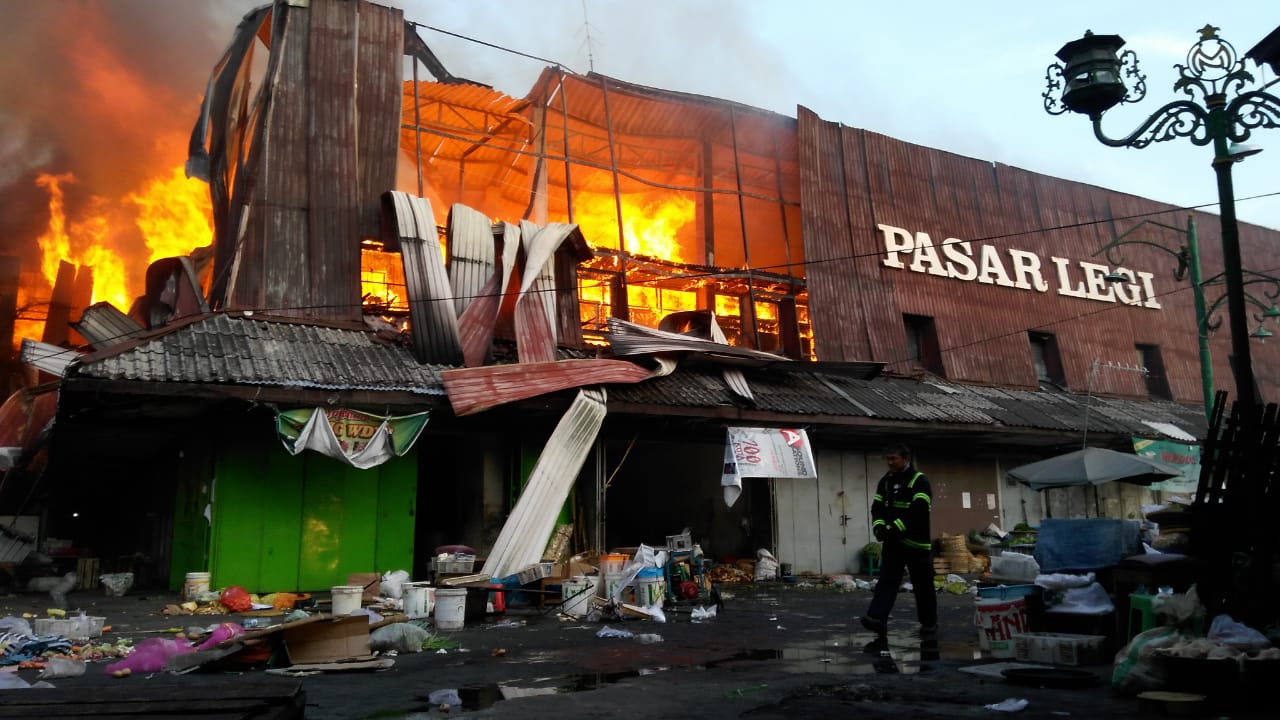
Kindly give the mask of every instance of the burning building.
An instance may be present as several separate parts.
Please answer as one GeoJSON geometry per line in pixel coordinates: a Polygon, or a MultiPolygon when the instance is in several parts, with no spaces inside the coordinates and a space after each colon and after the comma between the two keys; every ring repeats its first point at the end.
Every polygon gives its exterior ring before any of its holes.
{"type": "MultiPolygon", "coordinates": [[[[188,144],[187,172],[207,180],[207,232],[149,259],[137,299],[52,293],[81,339],[44,334],[46,347],[67,346],[65,362],[44,365],[62,393],[45,476],[26,481],[49,510],[48,535],[91,538],[103,556],[145,552],[156,581],[207,566],[217,583],[276,590],[328,588],[353,571],[422,566],[431,547],[461,542],[498,551],[514,499],[556,449],[572,500],[563,512],[580,548],[634,545],[691,527],[708,553],[738,557],[767,546],[798,571],[848,571],[866,539],[881,443],[919,440],[921,465],[936,479],[936,532],[1039,519],[1039,499],[1001,481],[1000,468],[1088,438],[1121,446],[1136,436],[1186,440],[1203,432],[1191,298],[1172,287],[1157,255],[1136,252],[1123,269],[1134,282],[1109,287],[1094,252],[1124,218],[1180,215],[1159,203],[950,154],[823,120],[802,107],[795,119],[733,103],[548,67],[522,99],[453,75],[399,11],[362,1],[313,0],[305,8],[280,1],[247,13],[211,75],[188,144]],[[718,503],[726,426],[806,428],[817,453],[817,478],[747,484],[738,505],[718,503]],[[326,416],[345,451],[411,426],[416,443],[389,443],[383,461],[364,469],[314,454],[289,455],[326,416]],[[148,489],[141,504],[92,479],[119,476],[148,489]],[[564,413],[587,430],[567,443],[555,434],[564,413]],[[155,522],[110,535],[119,516],[141,514],[155,522]],[[597,385],[608,392],[573,398],[564,391],[597,385]],[[98,509],[68,519],[75,504],[98,509]]],[[[1271,254],[1276,232],[1245,226],[1240,240],[1250,253],[1271,254]]],[[[103,263],[86,263],[54,287],[97,287],[103,263]]],[[[1274,394],[1280,360],[1271,347],[1255,358],[1265,390],[1274,394]]],[[[161,186],[155,208],[187,207],[176,187],[161,186]]],[[[1222,378],[1227,341],[1214,338],[1222,378]]],[[[1138,501],[1118,494],[1109,501],[1117,511],[1138,501]]],[[[54,177],[45,186],[53,199],[64,185],[54,177]]],[[[1206,275],[1222,261],[1207,253],[1206,275]]]]}

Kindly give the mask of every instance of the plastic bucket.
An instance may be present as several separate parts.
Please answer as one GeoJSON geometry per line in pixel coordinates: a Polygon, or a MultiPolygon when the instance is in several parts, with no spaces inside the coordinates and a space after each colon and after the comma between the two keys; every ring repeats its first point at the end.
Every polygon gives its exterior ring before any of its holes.
{"type": "Polygon", "coordinates": [[[465,626],[466,608],[468,591],[464,588],[442,588],[435,591],[435,604],[434,608],[436,628],[440,630],[454,630],[461,629],[465,626]]]}
{"type": "Polygon", "coordinates": [[[591,600],[596,595],[599,578],[595,576],[578,576],[571,578],[567,578],[561,582],[562,594],[562,612],[577,618],[586,617],[591,607],[591,600]]]}
{"type": "Polygon", "coordinates": [[[624,554],[605,554],[600,556],[599,560],[599,564],[601,575],[620,575],[624,570],[628,562],[628,556],[624,554]]]}
{"type": "Polygon", "coordinates": [[[331,587],[332,613],[335,617],[348,615],[360,609],[364,588],[356,585],[349,585],[345,586],[335,586],[331,587]]]}
{"type": "Polygon", "coordinates": [[[632,602],[633,596],[630,585],[622,585],[626,577],[625,573],[619,572],[615,574],[604,574],[603,595],[607,600],[614,600],[616,595],[620,601],[626,603],[632,602]]]}
{"type": "Polygon", "coordinates": [[[422,581],[404,583],[404,612],[410,618],[418,618],[427,617],[431,610],[431,595],[429,591],[429,583],[422,581]]]}
{"type": "Polygon", "coordinates": [[[635,590],[636,604],[647,607],[652,606],[662,607],[666,593],[666,584],[664,575],[662,570],[658,568],[646,568],[639,572],[635,581],[635,590]]]}
{"type": "Polygon", "coordinates": [[[209,572],[190,572],[185,575],[183,590],[183,600],[195,600],[200,594],[209,592],[211,575],[209,572]]]}
{"type": "Polygon", "coordinates": [[[1008,658],[1015,657],[1015,644],[1013,639],[1016,634],[1027,632],[1026,603],[1023,598],[1011,599],[977,599],[975,609],[975,624],[978,628],[979,644],[982,650],[990,652],[991,656],[997,658],[1008,658]]]}

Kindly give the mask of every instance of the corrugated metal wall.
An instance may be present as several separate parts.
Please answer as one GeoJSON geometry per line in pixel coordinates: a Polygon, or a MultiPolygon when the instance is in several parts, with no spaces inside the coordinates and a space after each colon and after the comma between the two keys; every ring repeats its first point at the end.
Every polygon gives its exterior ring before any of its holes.
{"type": "Polygon", "coordinates": [[[360,239],[378,237],[380,194],[394,187],[401,97],[400,64],[403,51],[403,12],[366,2],[315,0],[306,7],[277,8],[266,79],[270,95],[246,170],[256,178],[242,202],[247,202],[248,221],[243,238],[238,237],[224,309],[256,309],[286,315],[358,322],[361,318],[360,239]]]}
{"type": "MultiPolygon", "coordinates": [[[[1184,228],[1188,213],[1154,201],[902,142],[879,134],[828,122],[800,107],[798,128],[804,241],[817,354],[820,360],[870,360],[890,362],[889,371],[909,372],[902,314],[934,317],[946,376],[959,381],[1032,388],[1037,384],[1027,332],[1037,330],[1056,335],[1067,383],[1075,391],[1146,397],[1145,381],[1139,373],[1090,369],[1095,363],[1138,364],[1135,343],[1159,346],[1174,400],[1197,403],[1202,399],[1193,299],[1188,282],[1173,279],[1174,259],[1160,250],[1133,245],[1122,248],[1123,267],[1151,273],[1154,292],[1163,309],[1142,308],[1060,295],[1054,256],[1069,260],[1071,284],[1084,279],[1079,261],[1108,265],[1106,257],[1093,255],[1116,233],[1124,233],[1146,219],[1184,228]],[[1036,254],[1049,289],[1043,293],[886,267],[881,223],[928,236],[936,248],[949,238],[970,241],[976,259],[982,245],[991,245],[1012,274],[1008,248],[1036,254]]],[[[1280,268],[1280,232],[1243,224],[1239,230],[1246,268],[1268,273],[1280,268]]],[[[1205,279],[1222,271],[1219,218],[1195,211],[1205,279]]],[[[1266,397],[1274,399],[1280,391],[1280,356],[1275,343],[1252,345],[1255,373],[1266,397]]],[[[1226,325],[1211,338],[1216,386],[1234,390],[1228,362],[1230,342],[1226,325]]],[[[1175,250],[1186,236],[1165,230],[1158,241],[1175,250]]],[[[1222,294],[1221,285],[1205,289],[1209,304],[1222,294]]],[[[1215,191],[1205,168],[1207,198],[1215,191]]]]}

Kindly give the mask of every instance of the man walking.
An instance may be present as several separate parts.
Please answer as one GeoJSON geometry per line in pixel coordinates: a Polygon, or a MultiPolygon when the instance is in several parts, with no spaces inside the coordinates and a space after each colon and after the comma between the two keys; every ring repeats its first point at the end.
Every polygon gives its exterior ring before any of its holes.
{"type": "Polygon", "coordinates": [[[886,449],[884,456],[889,470],[879,481],[871,506],[872,530],[874,537],[883,544],[880,574],[870,605],[861,620],[863,627],[880,635],[885,634],[889,617],[906,568],[911,579],[922,634],[934,634],[937,630],[937,600],[933,584],[932,545],[930,528],[931,490],[928,479],[914,467],[910,451],[905,445],[895,444],[886,449]]]}

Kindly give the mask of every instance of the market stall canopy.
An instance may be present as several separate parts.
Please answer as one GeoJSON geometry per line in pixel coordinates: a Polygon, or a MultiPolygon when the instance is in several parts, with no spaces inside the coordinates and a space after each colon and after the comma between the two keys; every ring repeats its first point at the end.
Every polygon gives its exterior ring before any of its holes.
{"type": "Polygon", "coordinates": [[[1096,486],[1115,481],[1144,485],[1181,475],[1180,470],[1159,461],[1129,453],[1125,453],[1097,447],[1090,447],[1017,467],[1007,471],[1007,476],[1028,485],[1035,490],[1092,485],[1096,486]]]}

